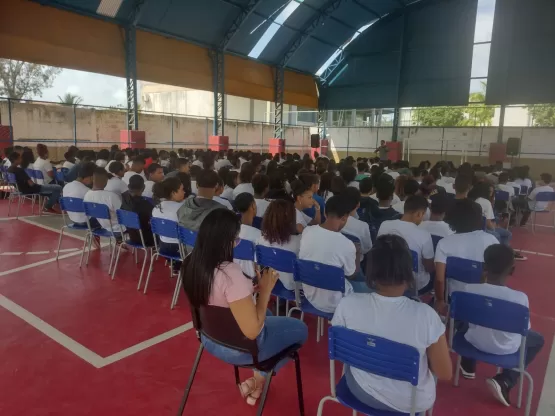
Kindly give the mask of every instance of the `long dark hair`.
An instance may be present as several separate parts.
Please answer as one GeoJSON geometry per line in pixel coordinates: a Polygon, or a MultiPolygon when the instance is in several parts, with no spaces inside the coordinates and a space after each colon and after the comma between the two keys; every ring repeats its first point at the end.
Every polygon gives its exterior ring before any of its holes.
{"type": "Polygon", "coordinates": [[[261,233],[264,238],[271,243],[284,244],[288,243],[290,240],[292,235],[296,234],[295,224],[296,218],[296,213],[294,205],[292,202],[284,200],[276,199],[269,204],[263,218],[261,230],[261,233]]]}
{"type": "Polygon", "coordinates": [[[414,278],[412,270],[412,259],[410,251],[406,242],[402,237],[391,234],[379,236],[368,254],[367,262],[370,267],[366,277],[366,283],[370,288],[376,284],[383,286],[393,286],[400,285],[404,283],[410,286],[414,283],[414,278]]]}
{"type": "Polygon", "coordinates": [[[214,280],[214,276],[217,269],[221,269],[223,263],[232,262],[233,258],[234,243],[240,231],[240,222],[237,216],[231,211],[227,209],[215,209],[207,215],[200,227],[193,252],[184,260],[182,267],[183,288],[188,297],[190,304],[194,307],[200,307],[208,304],[214,280]]]}

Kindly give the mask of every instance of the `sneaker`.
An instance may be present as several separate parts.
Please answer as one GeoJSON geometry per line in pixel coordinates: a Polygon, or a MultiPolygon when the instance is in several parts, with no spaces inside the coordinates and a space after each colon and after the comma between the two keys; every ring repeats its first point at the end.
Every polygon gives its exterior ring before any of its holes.
{"type": "Polygon", "coordinates": [[[43,210],[43,213],[57,214],[61,214],[62,212],[58,209],[56,207],[48,208],[45,207],[43,210]]]}
{"type": "Polygon", "coordinates": [[[501,403],[507,407],[510,407],[509,390],[507,386],[504,382],[497,380],[499,379],[495,377],[486,380],[486,382],[490,391],[497,400],[501,403]]]}
{"type": "Polygon", "coordinates": [[[463,377],[463,378],[471,380],[474,380],[476,377],[476,373],[467,371],[463,368],[462,363],[460,366],[460,370],[463,377]]]}
{"type": "Polygon", "coordinates": [[[523,256],[521,253],[515,252],[514,255],[514,259],[518,261],[523,261],[527,260],[527,257],[523,256]]]}

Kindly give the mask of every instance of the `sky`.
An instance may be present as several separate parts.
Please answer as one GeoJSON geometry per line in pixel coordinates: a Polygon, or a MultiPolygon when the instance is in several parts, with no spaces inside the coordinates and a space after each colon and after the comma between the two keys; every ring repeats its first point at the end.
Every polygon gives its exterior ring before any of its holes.
{"type": "MultiPolygon", "coordinates": [[[[42,91],[42,97],[36,96],[32,99],[59,102],[58,96],[62,96],[67,93],[78,95],[83,98],[83,104],[103,106],[110,106],[125,105],[126,99],[126,87],[125,79],[111,76],[68,69],[63,69],[51,88],[42,91]]],[[[495,0],[479,0],[475,34],[475,42],[486,42],[491,41],[491,37],[495,0]]],[[[472,77],[487,77],[490,44],[474,45],[472,72],[472,77]]],[[[480,80],[471,80],[470,93],[481,90],[480,80]]]]}

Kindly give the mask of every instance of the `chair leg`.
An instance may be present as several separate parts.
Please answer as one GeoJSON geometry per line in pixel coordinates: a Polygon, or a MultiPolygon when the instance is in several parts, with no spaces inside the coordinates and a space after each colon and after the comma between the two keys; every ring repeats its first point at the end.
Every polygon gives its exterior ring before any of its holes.
{"type": "Polygon", "coordinates": [[[112,244],[112,237],[110,237],[110,260],[108,273],[110,276],[112,269],[114,259],[115,261],[115,255],[117,246],[117,241],[115,238],[113,241],[113,247],[112,244]]]}
{"type": "Polygon", "coordinates": [[[82,265],[85,252],[87,245],[88,240],[90,237],[91,236],[87,233],[85,236],[85,238],[83,246],[80,260],[80,264],[79,267],[83,266],[82,265]]]}
{"type": "Polygon", "coordinates": [[[181,271],[180,274],[178,277],[178,281],[176,282],[176,286],[172,300],[171,309],[175,309],[174,308],[177,303],[179,296],[180,291],[182,286],[182,284],[181,271]]]}
{"type": "Polygon", "coordinates": [[[274,374],[272,370],[266,377],[266,380],[264,385],[263,392],[261,396],[261,399],[259,407],[258,406],[257,416],[262,416],[262,415],[266,400],[270,385],[274,374]]]}
{"type": "Polygon", "coordinates": [[[279,310],[280,298],[276,296],[276,316],[279,316],[279,310]]]}
{"type": "Polygon", "coordinates": [[[317,337],[316,339],[318,344],[320,341],[320,323],[321,319],[319,316],[317,319],[317,337]]]}
{"type": "Polygon", "coordinates": [[[138,264],[138,250],[135,248],[133,248],[133,251],[135,259],[135,263],[138,264]]]}
{"type": "Polygon", "coordinates": [[[19,216],[19,215],[21,203],[22,198],[21,195],[20,195],[18,199],[18,208],[17,206],[16,220],[19,216]]]}
{"type": "MultiPolygon", "coordinates": [[[[153,268],[153,264],[154,260],[158,258],[158,254],[156,252],[151,258],[151,262],[149,270],[145,283],[144,292],[142,293],[146,294],[147,293],[147,289],[150,278],[153,268]]],[[[140,290],[140,286],[141,282],[139,282],[138,290],[140,290]]]]}
{"type": "Polygon", "coordinates": [[[290,301],[286,300],[286,312],[285,316],[288,316],[289,310],[289,302],[290,301]]]}
{"type": "Polygon", "coordinates": [[[238,387],[240,388],[241,383],[240,379],[239,370],[237,366],[234,366],[234,373],[235,381],[238,387]]]}
{"type": "Polygon", "coordinates": [[[460,355],[458,355],[456,364],[456,368],[454,382],[454,386],[459,386],[460,367],[462,358],[460,355]]]}
{"type": "Polygon", "coordinates": [[[188,397],[191,387],[193,383],[196,372],[203,352],[204,347],[201,343],[189,378],[189,379],[178,411],[177,416],[182,416],[188,397]]]}
{"type": "Polygon", "coordinates": [[[325,396],[327,397],[324,397],[320,400],[317,411],[317,416],[322,416],[324,404],[328,401],[332,401],[337,402],[339,401],[334,397],[330,396],[325,396]]]}
{"type": "Polygon", "coordinates": [[[122,244],[120,244],[118,248],[117,253],[113,267],[113,269],[111,275],[111,279],[114,280],[115,276],[116,269],[119,261],[119,256],[120,258],[122,244]]]}
{"type": "Polygon", "coordinates": [[[525,375],[528,379],[529,385],[527,397],[526,407],[525,412],[525,416],[530,416],[531,407],[533,394],[534,386],[533,380],[530,374],[526,371],[525,371],[521,374],[521,378],[525,375]]]}
{"type": "Polygon", "coordinates": [[[95,238],[93,234],[91,234],[89,238],[88,251],[87,250],[86,263],[85,263],[88,267],[88,264],[90,256],[92,246],[92,242],[93,238],[95,238]]]}
{"type": "Polygon", "coordinates": [[[58,261],[60,249],[61,248],[61,244],[64,231],[64,230],[66,227],[67,226],[63,226],[60,231],[60,235],[59,237],[57,249],[56,254],[56,261],[58,261]]]}
{"type": "Polygon", "coordinates": [[[326,323],[326,320],[323,318],[322,318],[320,327],[321,333],[320,331],[320,336],[323,337],[324,335],[326,323]]]}
{"type": "MultiPolygon", "coordinates": [[[[144,256],[143,263],[140,275],[139,282],[143,280],[142,279],[148,258],[149,253],[152,250],[146,249],[144,251],[144,256]]],[[[139,250],[136,250],[136,254],[138,251],[139,250]]]]}
{"type": "Polygon", "coordinates": [[[302,381],[300,364],[300,360],[298,352],[295,352],[294,355],[295,367],[296,375],[297,389],[299,405],[299,411],[301,416],[304,416],[304,400],[302,386],[302,381]]]}

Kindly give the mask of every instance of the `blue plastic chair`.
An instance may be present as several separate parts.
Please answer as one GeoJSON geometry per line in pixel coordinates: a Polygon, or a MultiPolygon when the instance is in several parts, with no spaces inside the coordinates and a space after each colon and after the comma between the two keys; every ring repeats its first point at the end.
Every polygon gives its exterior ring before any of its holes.
{"type": "Polygon", "coordinates": [[[36,183],[40,184],[44,184],[44,176],[41,170],[33,170],[33,178],[34,178],[36,183]]]}
{"type": "MultiPolygon", "coordinates": [[[[258,245],[256,248],[256,257],[258,265],[265,267],[269,267],[281,273],[294,273],[296,257],[295,253],[286,250],[258,245]]],[[[289,308],[288,306],[290,301],[295,301],[295,291],[286,289],[279,279],[272,291],[272,295],[277,296],[276,307],[276,315],[279,315],[279,304],[280,298],[286,299],[286,316],[289,312],[289,308]]]]}
{"type": "Polygon", "coordinates": [[[178,226],[177,222],[165,219],[152,217],[151,220],[151,226],[155,244],[154,251],[151,256],[151,261],[144,288],[144,292],[146,295],[148,285],[153,268],[154,262],[158,257],[162,257],[170,261],[172,267],[170,269],[170,276],[173,276],[173,262],[176,261],[182,262],[183,258],[180,248],[180,254],[177,256],[171,253],[163,252],[158,243],[158,238],[162,237],[175,239],[179,239],[178,230],[178,226]]]}
{"type": "MultiPolygon", "coordinates": [[[[189,253],[195,245],[198,234],[198,232],[188,229],[178,224],[178,238],[180,245],[180,250],[184,259],[189,253]]],[[[178,300],[182,284],[182,279],[178,279],[174,292],[171,304],[171,309],[174,308],[178,300]]]]}
{"type": "Polygon", "coordinates": [[[155,205],[154,202],[153,198],[148,197],[144,196],[142,198],[150,203],[154,206],[155,205]]]}
{"type": "Polygon", "coordinates": [[[495,199],[499,201],[502,201],[509,202],[510,198],[510,196],[509,192],[500,190],[495,190],[495,199]]]}
{"type": "Polygon", "coordinates": [[[119,261],[122,245],[125,245],[132,248],[135,256],[135,260],[137,264],[137,254],[138,250],[144,251],[144,258],[137,289],[140,290],[146,264],[149,254],[152,255],[153,246],[146,246],[142,231],[138,214],[134,212],[120,209],[119,208],[116,212],[118,222],[121,226],[120,230],[122,242],[119,245],[112,273],[112,280],[114,279],[117,266],[119,261]],[[141,243],[134,242],[129,239],[125,240],[124,235],[129,229],[138,230],[141,242],[141,243]]]}
{"type": "Polygon", "coordinates": [[[446,269],[445,276],[446,280],[445,285],[445,299],[448,299],[449,289],[449,281],[454,280],[468,284],[474,284],[481,283],[483,266],[481,262],[455,257],[447,257],[446,264],[446,269]]]}
{"type": "MultiPolygon", "coordinates": [[[[551,211],[548,206],[546,210],[537,210],[536,207],[537,202],[546,202],[548,203],[555,202],[555,192],[539,192],[532,201],[531,217],[532,221],[532,227],[533,233],[535,233],[536,227],[536,215],[538,214],[545,213],[549,214],[550,213],[555,213],[555,211],[551,211]]],[[[555,214],[554,216],[554,228],[555,226],[555,214]]]]}
{"type": "MultiPolygon", "coordinates": [[[[26,168],[24,170],[31,180],[32,179],[36,184],[36,178],[35,171],[34,169],[26,168]]],[[[42,172],[41,173],[42,175],[42,172]]]]}
{"type": "MultiPolygon", "coordinates": [[[[26,200],[30,200],[32,205],[31,206],[31,213],[34,214],[34,208],[36,200],[38,197],[39,216],[42,215],[43,205],[41,202],[41,197],[40,193],[28,194],[22,193],[19,189],[16,179],[15,174],[6,171],[7,184],[13,188],[9,194],[8,201],[8,217],[10,216],[11,210],[11,204],[17,197],[18,201],[16,216],[17,219],[19,217],[20,207],[22,203],[26,200]]],[[[46,202],[46,199],[43,200],[46,202]]]]}
{"type": "Polygon", "coordinates": [[[360,245],[360,239],[357,237],[346,233],[342,233],[343,235],[344,236],[354,243],[356,244],[359,243],[360,245]]]}
{"type": "Polygon", "coordinates": [[[515,197],[516,196],[520,195],[520,188],[518,187],[513,187],[515,193],[515,197]]]}
{"type": "Polygon", "coordinates": [[[260,230],[262,226],[262,222],[263,218],[261,217],[254,217],[252,225],[253,227],[258,229],[260,230]]]}
{"type": "MultiPolygon", "coordinates": [[[[460,370],[461,357],[470,358],[502,368],[518,371],[529,379],[529,385],[525,415],[529,416],[530,412],[533,389],[533,381],[531,375],[525,370],[526,339],[529,329],[529,309],[522,305],[495,298],[464,292],[454,292],[452,296],[449,315],[451,320],[450,331],[450,342],[452,350],[458,354],[454,384],[458,386],[460,370]],[[479,350],[467,341],[463,333],[454,334],[454,324],[455,320],[496,330],[521,335],[522,339],[520,350],[513,354],[503,355],[490,354],[479,350]]],[[[522,400],[523,384],[524,380],[521,375],[519,382],[519,390],[517,408],[521,408],[522,400]]]]}
{"type": "MultiPolygon", "coordinates": [[[[61,244],[65,229],[70,229],[82,231],[88,231],[88,224],[82,224],[70,222],[67,215],[68,212],[79,213],[85,213],[84,203],[82,199],[70,197],[63,197],[59,199],[62,212],[62,216],[64,221],[64,226],[62,226],[58,242],[58,245],[56,253],[56,260],[58,260],[61,244]]],[[[83,257],[85,246],[83,246],[81,258],[83,257]]]]}
{"type": "Polygon", "coordinates": [[[520,194],[524,195],[528,195],[529,187],[525,186],[526,185],[521,185],[520,190],[520,194]]]}
{"type": "Polygon", "coordinates": [[[487,221],[486,217],[483,216],[482,219],[482,230],[485,231],[487,227],[487,221]]]}
{"type": "Polygon", "coordinates": [[[412,268],[414,273],[418,273],[419,271],[419,260],[417,252],[413,250],[410,250],[412,259],[412,268]]]}
{"type": "Polygon", "coordinates": [[[65,176],[63,171],[61,170],[56,169],[58,168],[53,167],[53,171],[55,180],[59,185],[63,185],[65,182],[65,176]]]}
{"type": "Polygon", "coordinates": [[[92,229],[90,222],[90,218],[95,218],[98,220],[108,220],[110,225],[110,230],[114,230],[114,224],[112,224],[112,220],[108,206],[103,204],[88,202],[83,202],[87,222],[88,230],[86,234],[80,265],[81,268],[83,255],[88,242],[88,248],[86,261],[86,265],[88,265],[93,237],[103,237],[109,239],[110,249],[110,262],[108,272],[109,275],[111,272],[113,260],[115,256],[115,252],[117,240],[115,232],[102,228],[92,229]],[[112,246],[112,240],[114,244],[112,246]]]}
{"type": "Polygon", "coordinates": [[[295,311],[301,311],[301,321],[304,317],[304,313],[306,313],[317,316],[317,343],[324,330],[324,319],[331,320],[333,317],[333,313],[324,312],[315,307],[303,296],[301,296],[300,289],[301,284],[308,285],[317,288],[344,293],[345,289],[345,276],[342,268],[321,263],[305,260],[295,260],[294,279],[298,284],[295,290],[295,297],[297,305],[289,310],[289,316],[295,311]]]}
{"type": "Polygon", "coordinates": [[[255,262],[255,244],[251,241],[242,239],[238,245],[234,249],[233,255],[234,259],[240,260],[251,261],[255,262]]]}
{"type": "Polygon", "coordinates": [[[320,400],[316,416],[322,416],[324,404],[328,401],[338,402],[356,412],[374,416],[416,415],[416,400],[419,371],[420,354],[415,347],[399,343],[369,334],[359,332],[339,326],[334,326],[329,329],[329,347],[331,395],[320,400]],[[385,411],[372,408],[358,400],[348,388],[344,375],[336,385],[335,366],[335,360],[351,367],[363,370],[369,373],[390,379],[410,383],[411,387],[411,402],[412,408],[410,413],[385,411]]]}
{"type": "Polygon", "coordinates": [[[435,254],[435,252],[438,244],[441,239],[443,239],[443,237],[442,236],[432,235],[431,234],[434,251],[435,254]]]}

